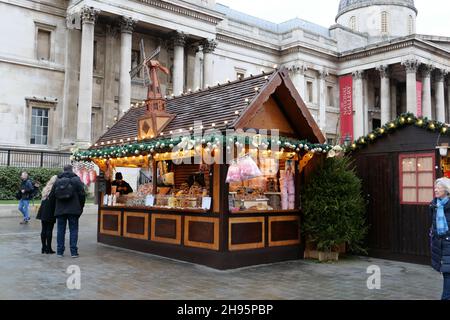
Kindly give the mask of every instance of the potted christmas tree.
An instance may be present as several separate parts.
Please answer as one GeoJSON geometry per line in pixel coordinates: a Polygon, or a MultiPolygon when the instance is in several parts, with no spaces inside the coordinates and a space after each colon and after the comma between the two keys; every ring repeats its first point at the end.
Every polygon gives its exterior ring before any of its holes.
{"type": "Polygon", "coordinates": [[[347,246],[348,250],[354,253],[367,253],[362,244],[367,232],[365,217],[365,202],[362,196],[361,183],[351,166],[351,160],[347,157],[327,158],[302,192],[304,218],[303,231],[308,242],[305,258],[315,258],[321,261],[337,260],[343,244],[347,246]]]}

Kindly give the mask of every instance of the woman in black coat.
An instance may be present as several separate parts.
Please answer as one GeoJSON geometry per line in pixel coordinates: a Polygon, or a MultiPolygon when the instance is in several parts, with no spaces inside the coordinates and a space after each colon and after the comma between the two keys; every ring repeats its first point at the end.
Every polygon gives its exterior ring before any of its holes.
{"type": "Polygon", "coordinates": [[[450,223],[450,179],[446,178],[442,178],[437,180],[435,184],[435,197],[430,206],[430,212],[432,217],[431,240],[431,245],[432,267],[437,271],[443,274],[444,282],[444,287],[442,296],[442,300],[450,300],[450,233],[449,229],[450,223]]]}
{"type": "Polygon", "coordinates": [[[52,240],[53,228],[56,221],[55,214],[55,207],[56,201],[53,189],[53,186],[58,176],[53,176],[48,182],[44,188],[42,192],[42,199],[40,207],[37,215],[37,219],[41,220],[42,227],[41,234],[42,249],[41,252],[43,254],[53,254],[55,253],[52,248],[52,240]]]}

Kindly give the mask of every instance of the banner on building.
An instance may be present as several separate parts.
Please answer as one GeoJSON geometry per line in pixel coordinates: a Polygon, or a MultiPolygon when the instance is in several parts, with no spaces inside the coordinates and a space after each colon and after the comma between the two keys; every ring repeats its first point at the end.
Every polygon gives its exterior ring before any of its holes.
{"type": "Polygon", "coordinates": [[[340,122],[341,144],[347,139],[353,140],[354,136],[353,127],[353,79],[351,74],[344,76],[340,77],[339,81],[340,91],[340,122]]]}
{"type": "Polygon", "coordinates": [[[423,86],[421,81],[417,81],[416,85],[417,97],[417,117],[422,117],[423,113],[422,104],[422,86],[423,86]]]}

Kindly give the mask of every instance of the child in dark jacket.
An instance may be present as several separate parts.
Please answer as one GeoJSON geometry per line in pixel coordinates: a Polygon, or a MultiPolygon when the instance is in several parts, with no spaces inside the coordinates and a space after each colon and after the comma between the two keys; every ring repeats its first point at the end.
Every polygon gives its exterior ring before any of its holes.
{"type": "Polygon", "coordinates": [[[42,227],[41,234],[42,247],[41,254],[54,254],[51,243],[52,243],[52,238],[53,228],[56,221],[55,214],[55,207],[56,201],[53,189],[53,186],[58,176],[53,176],[48,182],[44,188],[42,192],[42,199],[40,207],[37,215],[37,219],[41,220],[42,227]]]}

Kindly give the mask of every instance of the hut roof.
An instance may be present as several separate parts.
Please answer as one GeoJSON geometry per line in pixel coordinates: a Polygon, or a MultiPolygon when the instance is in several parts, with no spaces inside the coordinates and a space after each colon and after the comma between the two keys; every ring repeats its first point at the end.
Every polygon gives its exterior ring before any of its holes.
{"type": "MultiPolygon", "coordinates": [[[[208,88],[203,90],[167,99],[166,111],[175,116],[165,128],[162,137],[170,137],[170,132],[177,132],[181,129],[184,133],[194,126],[194,121],[201,121],[204,128],[211,128],[215,124],[214,128],[221,131],[228,129],[239,128],[240,121],[247,117],[252,117],[257,107],[264,103],[273,95],[282,106],[284,113],[300,136],[313,143],[325,143],[325,138],[294,86],[288,75],[287,69],[284,68],[271,73],[258,75],[208,88]]],[[[146,106],[132,108],[107,131],[96,143],[91,149],[95,149],[107,144],[114,145],[113,140],[117,146],[120,140],[127,141],[127,139],[134,140],[138,135],[138,120],[146,115],[146,106]]]]}

